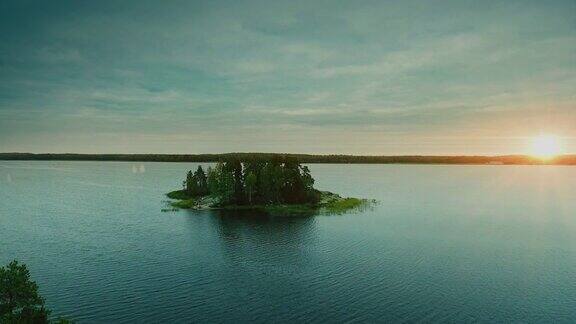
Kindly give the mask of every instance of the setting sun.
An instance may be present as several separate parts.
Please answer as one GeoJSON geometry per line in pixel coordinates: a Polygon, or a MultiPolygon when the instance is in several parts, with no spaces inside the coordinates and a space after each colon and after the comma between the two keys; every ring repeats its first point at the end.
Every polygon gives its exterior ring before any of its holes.
{"type": "Polygon", "coordinates": [[[531,152],[532,155],[541,158],[546,159],[554,157],[562,153],[562,149],[560,141],[558,137],[553,135],[539,135],[533,139],[532,143],[531,152]]]}

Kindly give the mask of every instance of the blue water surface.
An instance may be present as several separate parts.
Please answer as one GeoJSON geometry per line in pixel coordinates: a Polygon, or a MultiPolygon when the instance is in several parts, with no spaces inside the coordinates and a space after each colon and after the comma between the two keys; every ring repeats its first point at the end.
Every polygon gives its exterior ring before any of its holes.
{"type": "Polygon", "coordinates": [[[198,164],[178,163],[0,161],[0,263],[5,264],[15,258],[27,264],[55,316],[63,315],[82,323],[160,322],[171,323],[206,322],[414,322],[576,322],[576,167],[544,166],[345,165],[310,165],[317,188],[349,196],[378,199],[379,203],[368,210],[346,215],[303,217],[269,217],[264,215],[190,211],[162,212],[166,204],[163,194],[179,187],[187,169],[195,169],[198,164]]]}

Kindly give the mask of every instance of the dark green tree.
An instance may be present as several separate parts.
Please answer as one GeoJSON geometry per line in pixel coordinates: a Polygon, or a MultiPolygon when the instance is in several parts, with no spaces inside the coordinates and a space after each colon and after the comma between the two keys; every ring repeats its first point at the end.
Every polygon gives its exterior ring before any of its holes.
{"type": "Polygon", "coordinates": [[[319,194],[313,187],[314,181],[308,168],[300,164],[294,157],[276,155],[268,160],[248,159],[244,162],[237,158],[229,158],[224,162],[220,162],[213,168],[208,168],[207,176],[200,166],[194,174],[188,171],[186,183],[188,192],[193,196],[209,194],[218,198],[222,205],[263,204],[297,204],[318,202],[319,194]]]}
{"type": "Polygon", "coordinates": [[[208,192],[211,194],[215,194],[218,190],[218,184],[219,176],[216,171],[212,167],[208,167],[206,172],[207,174],[207,182],[208,192]]]}
{"type": "Polygon", "coordinates": [[[197,183],[191,170],[187,172],[186,183],[186,190],[188,194],[192,196],[196,194],[197,190],[197,183]]]}
{"type": "Polygon", "coordinates": [[[311,176],[311,172],[307,166],[300,166],[302,183],[303,183],[305,194],[306,192],[306,201],[316,203],[320,198],[319,192],[315,190],[313,186],[315,182],[314,178],[311,176]]]}
{"type": "Polygon", "coordinates": [[[218,162],[214,169],[211,169],[208,175],[208,179],[210,194],[215,196],[219,199],[221,204],[228,204],[232,203],[233,198],[234,194],[234,177],[232,171],[227,168],[224,163],[218,162]]]}
{"type": "Polygon", "coordinates": [[[306,201],[306,194],[301,174],[300,173],[300,166],[298,162],[294,159],[289,159],[285,160],[283,167],[283,183],[281,187],[282,197],[282,201],[289,203],[302,203],[306,201]]]}
{"type": "Polygon", "coordinates": [[[242,163],[239,159],[233,158],[228,160],[225,164],[225,168],[226,172],[231,173],[233,178],[233,194],[232,203],[240,205],[244,203],[244,186],[242,168],[242,163]]]}
{"type": "Polygon", "coordinates": [[[196,190],[195,195],[205,195],[209,193],[207,181],[207,177],[201,166],[198,166],[198,167],[193,177],[196,182],[196,190]]]}
{"type": "Polygon", "coordinates": [[[253,203],[253,196],[255,195],[257,187],[257,182],[258,180],[256,174],[252,172],[250,172],[245,178],[245,182],[246,192],[248,196],[248,203],[251,204],[253,203]]]}
{"type": "Polygon", "coordinates": [[[30,272],[24,264],[20,264],[16,261],[12,261],[6,266],[0,268],[0,323],[49,323],[48,317],[51,312],[45,308],[44,300],[38,293],[38,287],[36,283],[30,279],[30,272]]]}
{"type": "Polygon", "coordinates": [[[248,204],[259,204],[263,202],[262,192],[261,173],[262,169],[265,164],[265,162],[260,161],[251,159],[243,163],[244,180],[246,189],[246,193],[248,196],[248,204]],[[248,177],[252,174],[252,179],[248,180],[248,177]]]}
{"type": "Polygon", "coordinates": [[[273,204],[279,202],[279,196],[280,198],[279,190],[281,179],[281,171],[280,166],[272,163],[266,163],[262,169],[260,176],[260,181],[262,196],[262,200],[264,204],[273,204]]]}

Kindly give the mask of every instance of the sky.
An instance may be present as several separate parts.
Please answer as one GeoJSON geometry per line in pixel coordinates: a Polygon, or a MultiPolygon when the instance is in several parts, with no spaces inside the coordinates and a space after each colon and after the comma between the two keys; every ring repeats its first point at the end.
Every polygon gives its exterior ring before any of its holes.
{"type": "Polygon", "coordinates": [[[145,1],[0,1],[0,152],[158,153],[280,152],[388,155],[403,154],[506,154],[525,153],[532,138],[540,134],[555,134],[561,139],[565,152],[576,152],[576,0],[427,1],[298,1],[145,1]]]}

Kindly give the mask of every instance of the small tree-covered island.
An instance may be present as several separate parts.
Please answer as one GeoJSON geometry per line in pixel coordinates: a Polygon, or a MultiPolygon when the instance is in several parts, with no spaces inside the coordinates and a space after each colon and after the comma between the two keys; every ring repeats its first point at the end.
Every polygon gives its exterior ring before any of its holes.
{"type": "Polygon", "coordinates": [[[295,214],[334,213],[339,214],[368,204],[369,200],[354,198],[344,198],[334,193],[316,190],[313,186],[315,182],[308,167],[300,164],[295,158],[283,156],[279,156],[266,160],[257,159],[251,160],[242,160],[234,158],[219,162],[213,167],[208,167],[205,172],[200,165],[195,172],[189,170],[182,184],[183,189],[170,192],[166,196],[177,201],[171,202],[172,207],[187,209],[252,209],[264,211],[273,214],[291,215],[295,214]]]}

